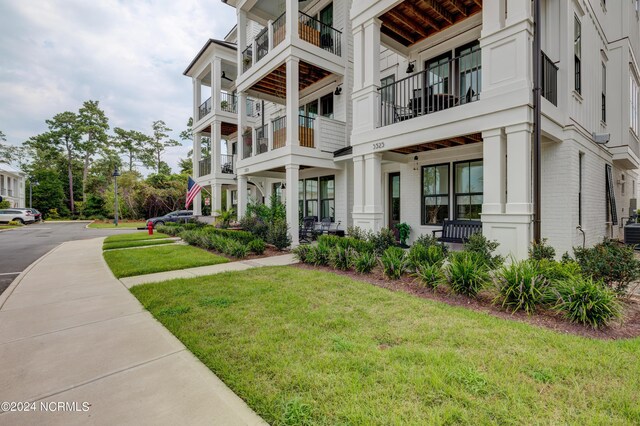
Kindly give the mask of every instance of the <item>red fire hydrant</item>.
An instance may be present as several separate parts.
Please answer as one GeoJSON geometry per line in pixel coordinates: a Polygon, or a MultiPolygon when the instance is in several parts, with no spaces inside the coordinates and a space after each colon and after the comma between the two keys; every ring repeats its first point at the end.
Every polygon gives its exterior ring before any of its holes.
{"type": "Polygon", "coordinates": [[[153,231],[154,227],[152,222],[148,222],[147,226],[149,235],[153,235],[153,231]]]}

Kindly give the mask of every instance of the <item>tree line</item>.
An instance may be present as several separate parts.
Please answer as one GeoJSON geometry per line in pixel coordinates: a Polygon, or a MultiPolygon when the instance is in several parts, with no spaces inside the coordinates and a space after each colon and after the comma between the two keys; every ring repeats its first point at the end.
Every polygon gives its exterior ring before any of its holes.
{"type": "MultiPolygon", "coordinates": [[[[6,144],[6,135],[0,130],[0,162],[11,164],[27,174],[26,205],[29,206],[29,186],[32,188],[33,208],[40,210],[46,217],[97,218],[113,216],[114,189],[112,176],[115,166],[120,169],[121,175],[118,180],[119,215],[124,218],[136,219],[158,215],[184,206],[186,187],[186,176],[191,170],[191,158],[181,159],[179,173],[174,174],[164,159],[168,149],[181,144],[169,136],[172,131],[163,120],[153,121],[149,134],[140,131],[116,127],[111,129],[108,117],[97,101],[90,100],[83,103],[77,112],[67,111],[59,113],[46,120],[47,131],[31,137],[20,145],[6,144]],[[139,170],[140,166],[154,171],[145,179],[139,170]]],[[[191,129],[192,120],[188,119],[187,128],[179,135],[182,140],[189,140],[192,134],[191,129]]]]}

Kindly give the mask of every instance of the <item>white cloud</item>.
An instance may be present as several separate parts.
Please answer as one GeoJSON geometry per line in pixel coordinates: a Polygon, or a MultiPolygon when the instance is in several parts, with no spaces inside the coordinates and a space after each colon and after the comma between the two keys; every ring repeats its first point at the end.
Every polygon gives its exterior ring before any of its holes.
{"type": "MultiPolygon", "coordinates": [[[[192,102],[191,81],[181,74],[208,38],[223,38],[235,21],[235,10],[219,1],[180,0],[129,1],[107,0],[53,0],[43,1],[0,0],[0,111],[0,127],[10,143],[17,144],[45,130],[45,120],[64,110],[76,111],[86,99],[98,100],[110,119],[110,126],[139,130],[149,133],[152,121],[162,118],[174,131],[172,136],[176,139],[191,114],[192,102]]],[[[185,156],[190,147],[186,146],[172,148],[165,158],[175,171],[178,159],[185,156]]]]}

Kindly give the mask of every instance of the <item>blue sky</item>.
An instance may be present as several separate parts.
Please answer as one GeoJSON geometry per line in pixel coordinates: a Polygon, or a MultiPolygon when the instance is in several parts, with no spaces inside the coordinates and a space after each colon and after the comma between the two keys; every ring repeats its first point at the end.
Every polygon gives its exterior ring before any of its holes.
{"type": "MultiPolygon", "coordinates": [[[[235,22],[235,10],[218,0],[159,0],[155,1],[79,0],[0,0],[0,130],[4,132],[10,144],[19,144],[31,136],[46,131],[45,120],[62,111],[77,111],[84,100],[98,100],[110,119],[110,125],[150,133],[151,122],[162,118],[173,131],[176,140],[192,111],[192,83],[181,74],[208,38],[223,38],[235,22]]],[[[185,157],[190,145],[171,148],[164,159],[176,171],[178,158],[185,157]]]]}

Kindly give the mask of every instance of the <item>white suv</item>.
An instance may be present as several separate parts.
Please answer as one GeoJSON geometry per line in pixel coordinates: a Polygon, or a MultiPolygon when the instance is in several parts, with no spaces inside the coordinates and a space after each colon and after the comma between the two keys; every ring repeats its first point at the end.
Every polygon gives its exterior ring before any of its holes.
{"type": "Polygon", "coordinates": [[[31,223],[35,222],[35,216],[30,211],[18,209],[0,209],[0,223],[6,223],[12,221],[16,221],[24,224],[27,223],[31,223]]]}

